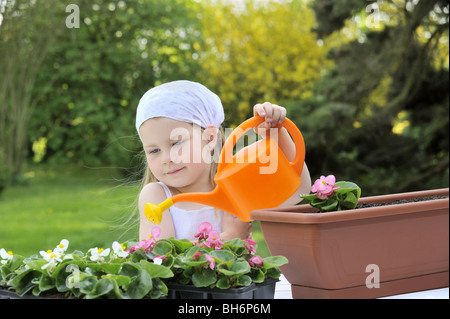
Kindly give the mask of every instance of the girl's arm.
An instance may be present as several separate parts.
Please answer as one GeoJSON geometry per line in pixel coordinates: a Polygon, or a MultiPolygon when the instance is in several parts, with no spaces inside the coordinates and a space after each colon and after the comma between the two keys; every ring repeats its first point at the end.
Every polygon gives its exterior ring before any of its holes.
{"type": "MultiPolygon", "coordinates": [[[[256,104],[253,109],[255,117],[257,115],[264,117],[266,120],[258,128],[266,128],[268,131],[271,127],[275,127],[278,123],[283,121],[286,117],[286,108],[267,102],[260,104],[256,104]]],[[[294,205],[300,202],[301,200],[298,195],[303,194],[310,194],[311,180],[308,168],[305,161],[300,179],[301,177],[301,184],[297,191],[284,203],[279,206],[287,206],[294,205]]],[[[296,152],[295,145],[288,132],[283,126],[278,132],[278,144],[280,148],[285,155],[288,161],[294,161],[296,152]]]]}
{"type": "Polygon", "coordinates": [[[144,208],[146,203],[153,203],[158,204],[165,200],[166,196],[164,190],[159,184],[155,183],[150,183],[145,185],[141,191],[139,197],[139,204],[138,202],[140,219],[139,238],[141,240],[148,239],[151,233],[151,230],[156,226],[160,227],[161,231],[161,235],[160,238],[164,238],[175,237],[175,232],[171,215],[168,211],[163,212],[161,224],[157,225],[150,222],[146,217],[144,212],[144,208]]]}

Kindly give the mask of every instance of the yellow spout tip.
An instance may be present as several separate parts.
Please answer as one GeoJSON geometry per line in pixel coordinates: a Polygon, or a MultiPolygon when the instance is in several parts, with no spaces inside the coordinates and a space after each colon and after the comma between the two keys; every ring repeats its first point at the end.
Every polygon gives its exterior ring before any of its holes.
{"type": "Polygon", "coordinates": [[[146,217],[151,223],[156,224],[161,224],[162,217],[162,213],[161,209],[158,205],[151,203],[146,203],[145,205],[144,212],[146,217]]]}
{"type": "Polygon", "coordinates": [[[171,198],[167,198],[167,199],[158,205],[151,203],[146,203],[144,208],[144,212],[146,217],[151,223],[156,224],[161,224],[162,218],[162,213],[175,203],[173,201],[171,198]]]}

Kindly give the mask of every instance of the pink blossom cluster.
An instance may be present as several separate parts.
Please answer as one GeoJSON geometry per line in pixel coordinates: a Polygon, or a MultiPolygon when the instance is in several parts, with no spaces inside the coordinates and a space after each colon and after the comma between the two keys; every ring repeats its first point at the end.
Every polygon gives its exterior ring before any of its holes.
{"type": "Polygon", "coordinates": [[[198,244],[202,247],[213,248],[216,250],[221,250],[224,244],[224,242],[220,240],[220,233],[217,231],[212,229],[212,225],[208,222],[204,222],[200,224],[198,228],[198,233],[193,237],[198,238],[198,244]]]}
{"type": "Polygon", "coordinates": [[[334,175],[329,175],[327,176],[321,176],[320,179],[317,179],[311,188],[311,192],[316,193],[316,196],[320,199],[326,199],[326,198],[331,196],[334,194],[334,190],[339,189],[339,187],[335,186],[336,180],[334,175]]]}
{"type": "Polygon", "coordinates": [[[251,267],[263,267],[263,259],[259,256],[253,254],[256,254],[256,246],[255,248],[256,243],[254,240],[250,239],[245,239],[244,242],[244,247],[247,249],[248,253],[248,254],[255,255],[250,258],[249,257],[248,263],[249,263],[251,267]]]}
{"type": "Polygon", "coordinates": [[[148,239],[139,241],[137,245],[133,246],[128,250],[127,251],[128,253],[132,253],[138,250],[142,250],[145,253],[150,253],[152,252],[154,247],[155,247],[157,238],[159,237],[161,233],[161,229],[157,226],[152,229],[151,234],[148,239]]]}
{"type": "MultiPolygon", "coordinates": [[[[198,244],[201,247],[213,248],[216,250],[222,250],[224,243],[220,239],[220,233],[212,228],[211,224],[207,222],[204,222],[199,225],[198,232],[195,236],[195,238],[198,238],[198,244]]],[[[256,253],[256,242],[251,239],[244,239],[244,246],[248,254],[253,255],[248,261],[251,267],[263,267],[263,259],[259,256],[255,255],[256,253]]],[[[213,257],[207,254],[204,255],[209,262],[209,267],[214,270],[215,263],[213,257]]],[[[204,253],[202,252],[197,252],[191,257],[196,260],[204,253]]]]}

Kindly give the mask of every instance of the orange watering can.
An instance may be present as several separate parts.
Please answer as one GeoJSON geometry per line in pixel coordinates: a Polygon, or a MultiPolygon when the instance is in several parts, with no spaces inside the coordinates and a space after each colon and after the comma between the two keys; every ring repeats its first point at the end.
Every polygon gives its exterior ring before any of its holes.
{"type": "Polygon", "coordinates": [[[296,146],[296,155],[293,161],[289,162],[278,146],[276,139],[270,136],[257,142],[253,146],[232,155],[233,147],[239,139],[248,130],[264,122],[264,117],[257,116],[247,120],[235,129],[225,142],[221,152],[221,159],[218,164],[217,172],[214,178],[217,187],[210,192],[188,193],[178,194],[164,201],[158,205],[150,203],[145,203],[145,214],[148,220],[155,224],[160,224],[162,219],[162,213],[175,203],[180,202],[194,202],[215,207],[233,215],[244,221],[251,221],[250,214],[253,210],[270,208],[279,206],[292,196],[301,184],[300,176],[303,168],[305,156],[305,148],[302,134],[292,121],[286,118],[278,127],[284,126],[290,134],[296,146]],[[275,168],[270,169],[267,163],[271,165],[275,164],[275,168]]]}

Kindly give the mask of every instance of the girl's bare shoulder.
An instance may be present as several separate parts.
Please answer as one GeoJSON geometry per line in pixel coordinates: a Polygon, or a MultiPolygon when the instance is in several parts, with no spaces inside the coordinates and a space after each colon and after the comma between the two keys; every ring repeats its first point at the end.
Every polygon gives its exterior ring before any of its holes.
{"type": "Polygon", "coordinates": [[[159,184],[155,182],[148,184],[143,187],[140,193],[139,198],[139,202],[142,203],[146,203],[150,202],[153,203],[158,204],[167,198],[163,188],[160,184],[159,184]]]}

